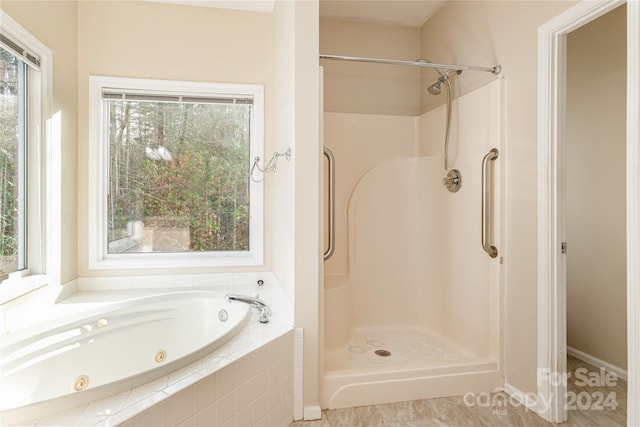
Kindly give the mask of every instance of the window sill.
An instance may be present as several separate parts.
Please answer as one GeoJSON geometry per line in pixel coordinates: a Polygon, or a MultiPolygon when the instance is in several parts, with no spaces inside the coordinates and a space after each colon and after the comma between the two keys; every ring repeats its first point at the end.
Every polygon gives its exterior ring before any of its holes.
{"type": "Polygon", "coordinates": [[[224,254],[217,254],[213,256],[208,253],[184,253],[170,254],[142,253],[123,255],[109,255],[108,257],[90,262],[89,267],[90,270],[109,270],[132,269],[193,268],[228,267],[246,267],[259,266],[263,265],[262,253],[257,252],[227,252],[224,254]]]}
{"type": "Polygon", "coordinates": [[[43,274],[38,274],[25,277],[11,277],[0,283],[0,304],[3,304],[23,296],[35,290],[45,286],[48,284],[49,280],[47,276],[43,274]]]}

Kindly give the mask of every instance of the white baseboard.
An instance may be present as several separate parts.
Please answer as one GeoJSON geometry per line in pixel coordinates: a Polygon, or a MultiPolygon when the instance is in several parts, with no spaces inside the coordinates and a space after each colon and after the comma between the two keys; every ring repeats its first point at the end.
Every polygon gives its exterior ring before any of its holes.
{"type": "Polygon", "coordinates": [[[603,367],[606,371],[614,374],[620,379],[627,381],[627,370],[621,368],[617,366],[613,365],[594,356],[588,354],[567,345],[567,354],[590,364],[598,368],[603,367]]]}
{"type": "Polygon", "coordinates": [[[529,410],[535,413],[538,413],[537,397],[537,393],[526,393],[515,387],[509,383],[505,383],[503,387],[504,392],[509,395],[529,410]]]}
{"type": "Polygon", "coordinates": [[[322,413],[321,409],[319,405],[314,405],[312,406],[308,406],[304,408],[304,419],[305,421],[316,420],[320,420],[322,417],[322,413]]]}

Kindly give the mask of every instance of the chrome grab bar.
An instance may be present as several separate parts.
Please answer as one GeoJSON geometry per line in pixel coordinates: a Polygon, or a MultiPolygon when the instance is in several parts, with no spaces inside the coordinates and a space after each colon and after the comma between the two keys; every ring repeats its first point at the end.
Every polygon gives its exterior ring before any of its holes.
{"type": "Polygon", "coordinates": [[[491,258],[496,258],[498,254],[497,248],[490,243],[490,230],[492,215],[491,207],[492,206],[490,178],[489,161],[497,160],[499,153],[497,149],[493,147],[484,157],[482,163],[482,245],[483,249],[488,253],[491,258]]]}
{"type": "Polygon", "coordinates": [[[334,253],[335,229],[335,190],[334,192],[335,184],[335,169],[334,165],[335,159],[332,151],[328,148],[324,146],[324,155],[328,161],[328,192],[329,198],[328,202],[329,218],[328,222],[329,232],[329,245],[327,249],[324,253],[324,261],[328,260],[334,253]]]}

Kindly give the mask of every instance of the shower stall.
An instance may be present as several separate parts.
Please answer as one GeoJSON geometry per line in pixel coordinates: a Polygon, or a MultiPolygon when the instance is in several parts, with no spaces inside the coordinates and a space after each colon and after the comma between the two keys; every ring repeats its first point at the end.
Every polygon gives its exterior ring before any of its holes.
{"type": "MultiPolygon", "coordinates": [[[[321,395],[322,408],[339,408],[492,391],[504,385],[501,363],[502,275],[501,215],[502,209],[502,105],[503,79],[497,78],[462,96],[452,96],[452,80],[460,78],[455,66],[418,61],[438,70],[435,83],[417,88],[428,96],[449,95],[449,102],[418,115],[362,114],[355,112],[323,112],[323,136],[327,149],[325,199],[327,209],[325,221],[327,247],[324,282],[324,349],[321,395]],[[442,164],[459,172],[457,179],[448,174],[442,164]],[[451,192],[446,184],[455,182],[457,188],[451,192]]],[[[500,72],[497,68],[469,67],[461,71],[480,71],[500,72]]]]}

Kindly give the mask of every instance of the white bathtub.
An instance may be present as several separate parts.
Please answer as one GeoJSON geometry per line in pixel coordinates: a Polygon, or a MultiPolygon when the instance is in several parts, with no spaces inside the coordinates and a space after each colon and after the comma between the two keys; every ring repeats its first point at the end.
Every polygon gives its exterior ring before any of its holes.
{"type": "Polygon", "coordinates": [[[218,348],[242,329],[250,317],[249,306],[243,303],[228,303],[217,294],[204,291],[186,291],[132,299],[107,305],[87,316],[59,319],[53,323],[24,330],[1,338],[0,385],[0,411],[6,418],[21,418],[20,411],[40,411],[60,410],[106,397],[158,378],[189,364],[218,348]]]}

